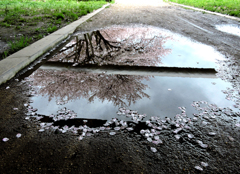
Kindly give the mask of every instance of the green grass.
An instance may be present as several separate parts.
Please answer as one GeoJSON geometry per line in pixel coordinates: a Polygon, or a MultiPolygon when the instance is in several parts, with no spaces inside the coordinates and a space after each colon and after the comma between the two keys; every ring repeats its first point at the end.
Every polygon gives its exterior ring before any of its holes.
{"type": "Polygon", "coordinates": [[[37,21],[44,20],[43,18],[51,18],[56,20],[60,19],[68,21],[72,21],[76,20],[83,15],[85,15],[90,12],[101,7],[103,7],[101,6],[107,3],[107,2],[103,0],[98,1],[96,0],[87,1],[69,0],[44,0],[46,1],[38,0],[35,1],[31,0],[1,0],[0,3],[0,17],[1,17],[5,18],[3,22],[10,24],[17,24],[23,22],[24,22],[24,17],[32,17],[32,21],[33,20],[37,21]]]}
{"type": "Polygon", "coordinates": [[[21,36],[19,40],[17,40],[14,42],[9,42],[10,47],[11,51],[13,51],[21,49],[27,46],[28,46],[32,39],[27,37],[21,36]]]}
{"type": "Polygon", "coordinates": [[[57,26],[54,26],[50,25],[47,29],[47,33],[51,33],[57,30],[57,26]]]}
{"type": "Polygon", "coordinates": [[[32,39],[33,38],[24,37],[26,36],[22,36],[18,39],[17,39],[14,41],[8,43],[10,47],[11,48],[7,51],[4,51],[3,57],[1,58],[4,58],[8,56],[9,54],[17,51],[29,45],[32,39]]]}
{"type": "Polygon", "coordinates": [[[240,0],[165,0],[168,1],[173,2],[186,5],[193,6],[198,8],[202,8],[202,9],[214,12],[216,12],[229,15],[232,16],[240,17],[240,0]]]}
{"type": "MultiPolygon", "coordinates": [[[[2,56],[5,57],[19,50],[41,38],[78,19],[82,16],[95,10],[102,7],[104,4],[109,3],[104,0],[82,0],[84,1],[76,0],[19,0],[0,0],[0,20],[0,27],[14,29],[14,33],[25,33],[25,37],[17,38],[14,40],[10,38],[5,39],[5,42],[13,40],[11,41],[13,42],[9,42],[11,48],[7,51],[0,55],[0,61],[2,56]]],[[[1,35],[0,31],[0,35],[3,39],[5,35],[1,35]]]]}

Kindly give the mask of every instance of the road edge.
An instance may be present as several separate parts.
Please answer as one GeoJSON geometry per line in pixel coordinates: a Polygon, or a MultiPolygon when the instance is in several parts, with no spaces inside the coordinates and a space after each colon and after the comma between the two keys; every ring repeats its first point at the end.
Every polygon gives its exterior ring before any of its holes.
{"type": "Polygon", "coordinates": [[[240,21],[240,18],[232,16],[226,15],[219,13],[209,11],[194,7],[185,5],[179,4],[172,2],[167,1],[167,3],[171,4],[172,5],[183,7],[188,8],[194,10],[203,12],[216,15],[224,17],[235,20],[240,21]]]}
{"type": "Polygon", "coordinates": [[[75,31],[78,26],[85,22],[92,17],[103,10],[110,5],[112,4],[109,3],[105,5],[104,5],[100,8],[86,15],[66,26],[43,38],[26,47],[11,55],[0,61],[0,85],[6,82],[12,78],[21,70],[38,58],[40,56],[50,50],[59,43],[65,39],[71,34],[75,31]]]}

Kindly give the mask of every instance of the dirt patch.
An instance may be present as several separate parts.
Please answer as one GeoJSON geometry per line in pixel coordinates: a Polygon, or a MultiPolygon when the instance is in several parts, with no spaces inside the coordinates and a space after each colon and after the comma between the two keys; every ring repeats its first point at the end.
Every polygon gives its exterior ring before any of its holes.
{"type": "Polygon", "coordinates": [[[18,41],[23,36],[30,39],[28,42],[29,45],[44,37],[57,30],[69,24],[69,22],[64,20],[53,26],[52,19],[47,17],[40,17],[43,19],[39,20],[40,19],[33,20],[34,17],[24,17],[22,18],[28,20],[28,22],[23,22],[15,25],[3,26],[5,25],[0,25],[0,31],[1,29],[0,38],[1,43],[6,47],[1,47],[0,52],[0,60],[4,57],[6,57],[6,52],[4,55],[4,52],[8,51],[7,55],[9,55],[17,51],[15,50],[11,50],[9,43],[18,41]]]}

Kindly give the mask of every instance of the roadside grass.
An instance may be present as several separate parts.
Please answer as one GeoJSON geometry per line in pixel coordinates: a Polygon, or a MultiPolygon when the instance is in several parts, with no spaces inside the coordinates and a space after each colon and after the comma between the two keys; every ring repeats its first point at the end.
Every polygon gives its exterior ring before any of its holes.
{"type": "MultiPolygon", "coordinates": [[[[24,38],[32,37],[31,43],[36,41],[38,39],[43,37],[76,20],[80,17],[97,9],[102,7],[104,4],[109,3],[104,0],[86,0],[82,1],[78,0],[24,0],[0,0],[0,30],[4,29],[14,29],[14,31],[10,30],[15,34],[20,32],[27,37],[24,38]]],[[[6,57],[10,54],[17,51],[23,47],[17,47],[10,50],[0,55],[0,59],[6,57]]],[[[11,40],[11,38],[6,38],[2,32],[0,32],[0,37],[9,43],[9,39],[11,40]]],[[[23,37],[16,37],[13,43],[22,42],[23,37]]],[[[12,45],[9,46],[12,47],[12,45]]]]}
{"type": "Polygon", "coordinates": [[[187,5],[192,6],[206,10],[214,12],[216,12],[232,16],[239,17],[240,17],[240,0],[164,0],[166,1],[175,2],[175,3],[187,5]]]}
{"type": "Polygon", "coordinates": [[[8,52],[15,52],[27,46],[31,43],[32,38],[24,37],[26,36],[21,36],[20,38],[14,41],[11,41],[8,43],[10,48],[8,51],[4,51],[4,56],[6,56],[10,53],[8,52]]]}

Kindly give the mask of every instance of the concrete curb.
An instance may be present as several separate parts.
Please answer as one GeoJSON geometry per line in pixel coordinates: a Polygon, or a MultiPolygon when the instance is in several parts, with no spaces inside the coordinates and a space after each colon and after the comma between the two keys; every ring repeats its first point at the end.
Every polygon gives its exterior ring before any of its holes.
{"type": "Polygon", "coordinates": [[[209,11],[193,7],[185,5],[174,3],[172,2],[168,2],[169,4],[178,6],[188,8],[194,10],[203,12],[216,15],[224,17],[235,20],[240,21],[240,18],[235,17],[226,15],[219,13],[209,11]]]}
{"type": "Polygon", "coordinates": [[[82,17],[78,20],[66,26],[47,36],[25,48],[9,56],[1,61],[0,62],[0,85],[11,79],[13,77],[20,71],[40,56],[51,49],[74,32],[77,27],[110,5],[111,4],[107,4],[102,7],[102,8],[98,9],[93,12],[86,15],[82,17]]]}

